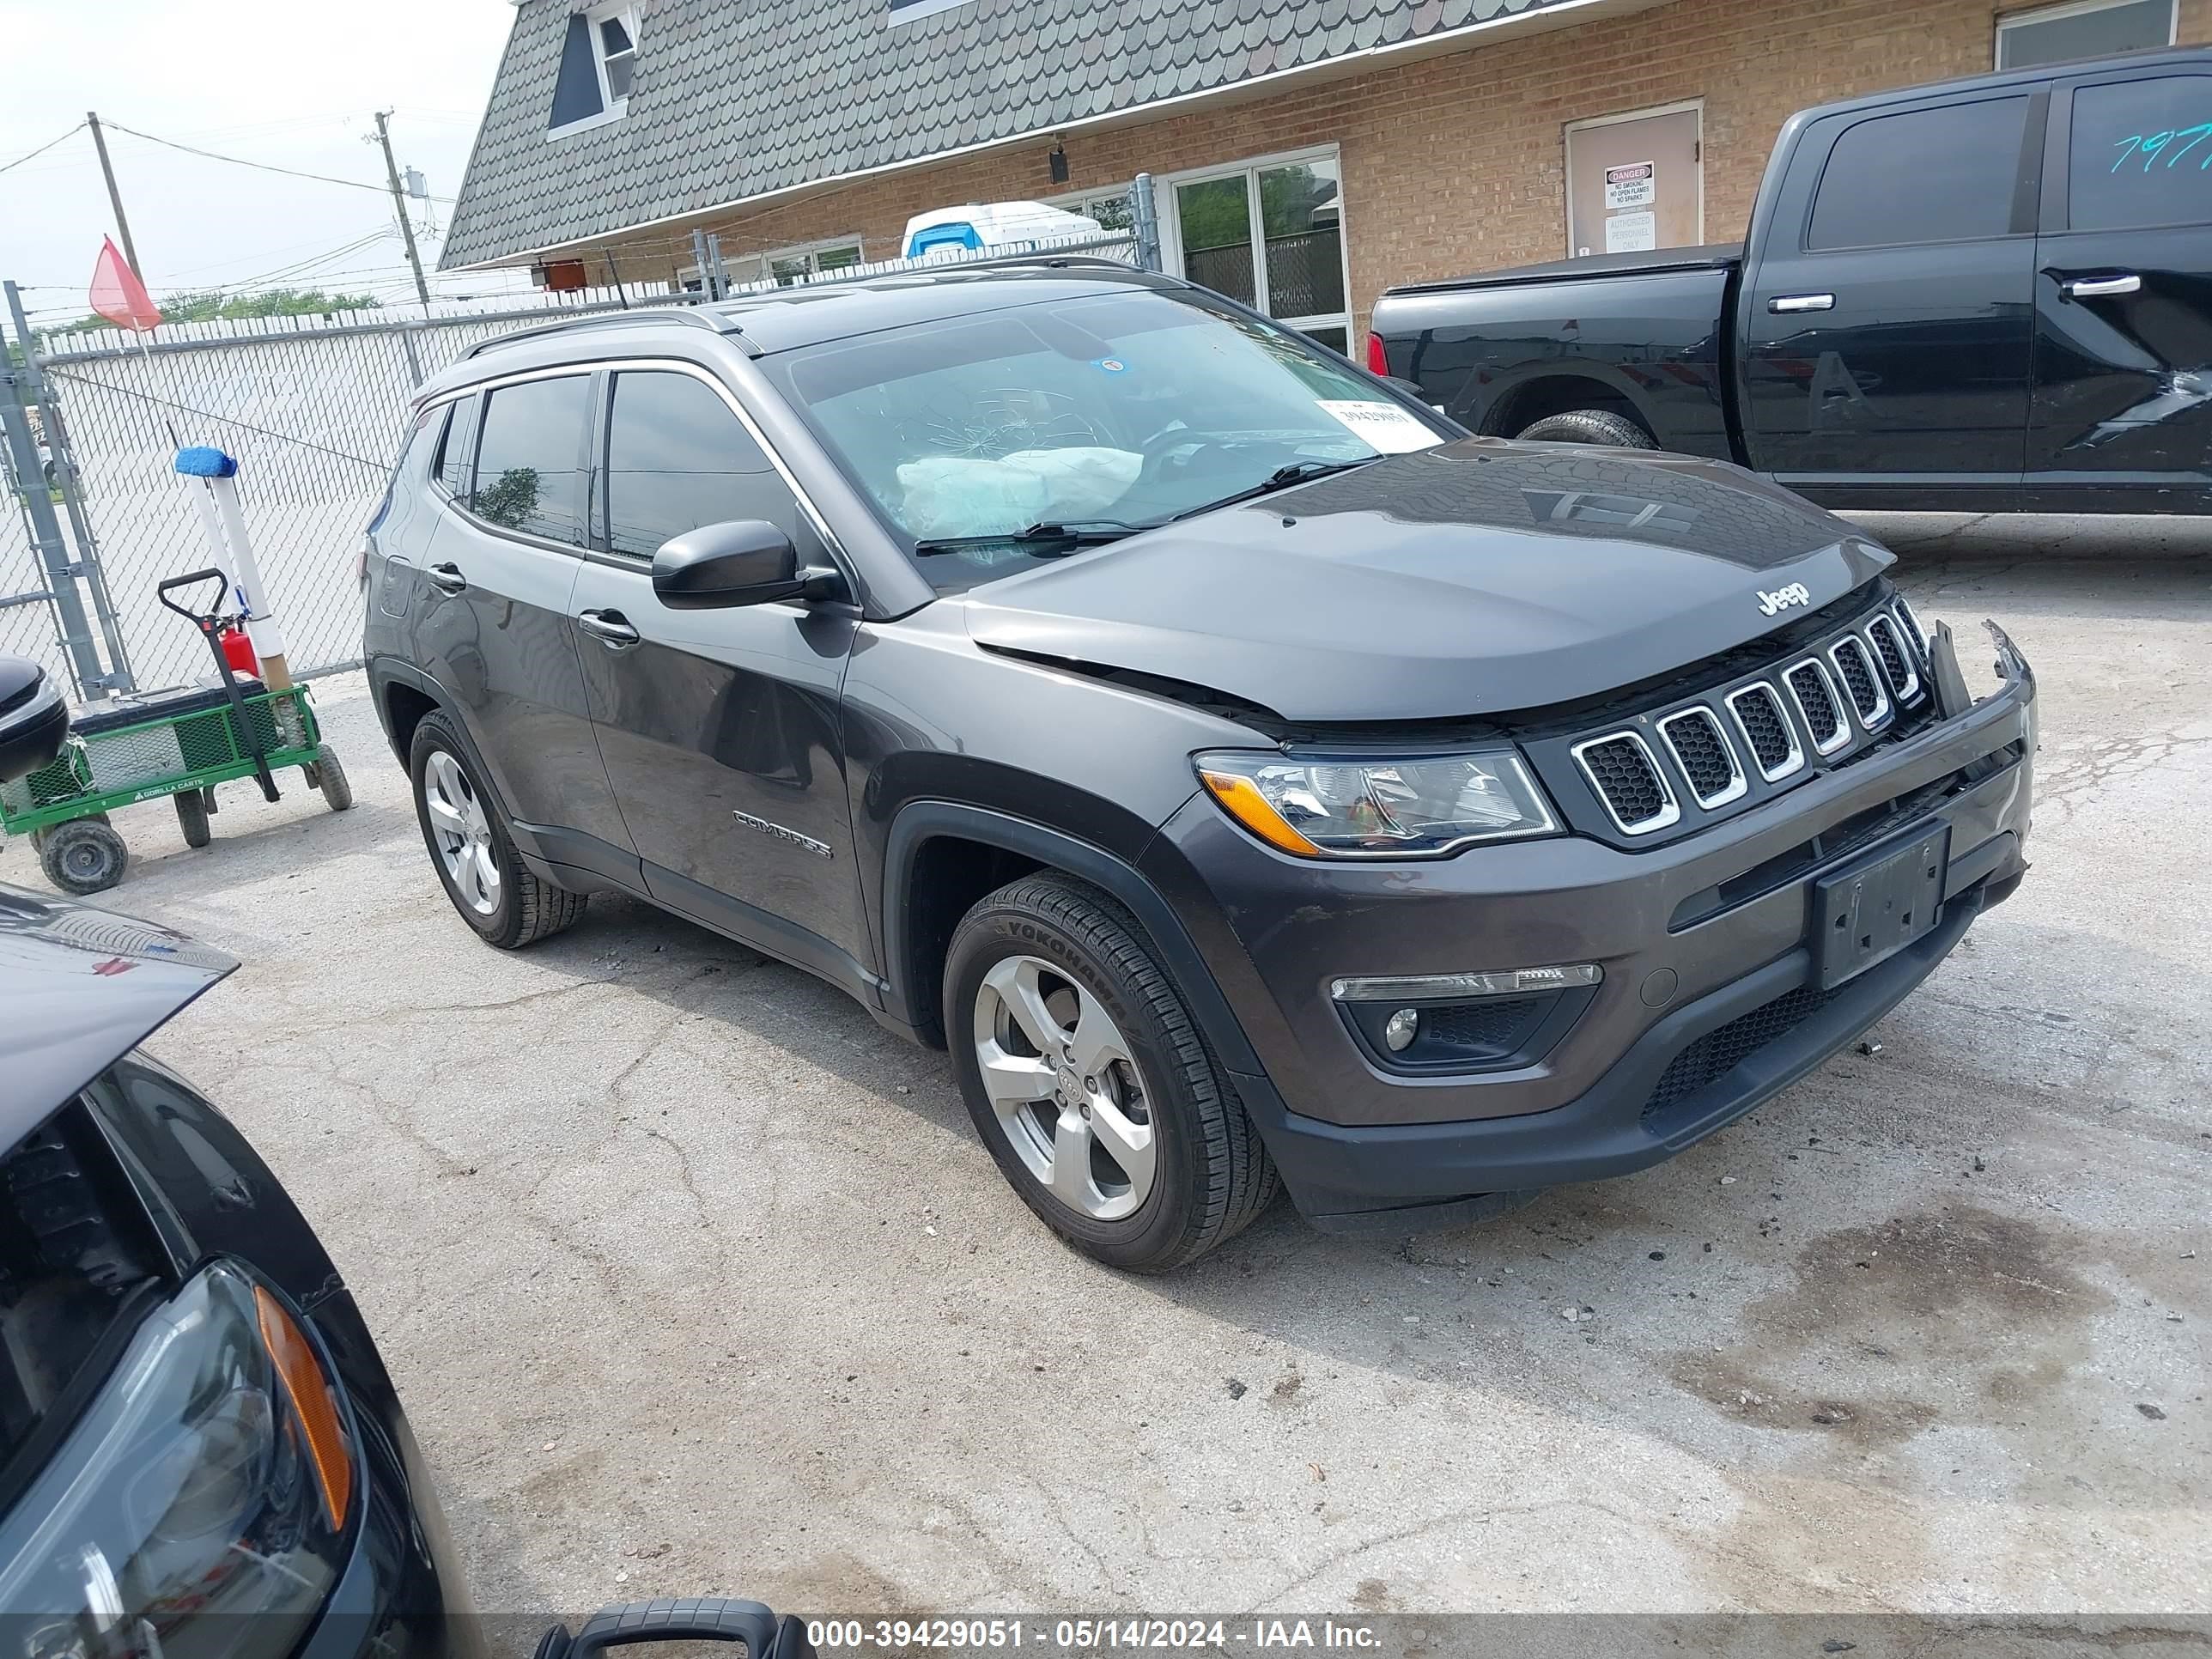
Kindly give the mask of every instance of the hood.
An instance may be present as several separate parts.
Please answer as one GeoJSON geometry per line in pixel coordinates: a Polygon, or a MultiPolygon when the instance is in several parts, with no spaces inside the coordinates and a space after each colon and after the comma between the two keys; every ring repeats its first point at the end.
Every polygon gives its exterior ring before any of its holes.
{"type": "Polygon", "coordinates": [[[969,633],[981,645],[1206,686],[1298,722],[1368,722],[1490,714],[1567,702],[1664,674],[1755,638],[1840,598],[1888,565],[1893,557],[1845,522],[1733,465],[1676,456],[1474,439],[1405,455],[1135,537],[975,589],[966,600],[969,633]],[[1789,589],[1784,609],[1765,597],[1789,589]]]}
{"type": "Polygon", "coordinates": [[[169,930],[77,902],[0,884],[0,1152],[11,1146],[101,1072],[238,964],[234,959],[169,930]]]}

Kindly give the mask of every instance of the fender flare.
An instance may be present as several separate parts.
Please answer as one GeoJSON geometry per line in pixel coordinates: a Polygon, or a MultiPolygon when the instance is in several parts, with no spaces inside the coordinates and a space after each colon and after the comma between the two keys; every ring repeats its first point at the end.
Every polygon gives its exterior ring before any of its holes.
{"type": "Polygon", "coordinates": [[[437,712],[446,715],[467,752],[466,757],[484,792],[489,795],[502,817],[511,823],[514,820],[456,699],[448,696],[434,680],[411,664],[380,658],[369,669],[370,690],[377,716],[404,771],[410,764],[410,756],[393,744],[387,718],[386,692],[393,684],[404,685],[428,698],[437,712]]]}
{"type": "Polygon", "coordinates": [[[999,811],[939,800],[909,801],[894,817],[885,848],[883,906],[884,962],[890,1010],[918,1025],[934,1014],[928,1010],[916,1021],[906,927],[912,877],[921,846],[933,837],[949,836],[984,843],[1032,859],[1099,887],[1133,914],[1217,1057],[1231,1072],[1263,1077],[1263,1069],[1203,957],[1170,904],[1135,866],[1114,854],[1066,832],[999,811]]]}
{"type": "Polygon", "coordinates": [[[1469,400],[1468,407],[1455,417],[1489,435],[1512,438],[1516,433],[1490,430],[1490,422],[1497,410],[1529,385],[1546,380],[1585,380],[1601,385],[1629,403],[1646,431],[1658,432],[1644,391],[1634,384],[1626,372],[1615,365],[1589,360],[1539,359],[1511,368],[1481,389],[1484,394],[1479,412],[1469,400]]]}

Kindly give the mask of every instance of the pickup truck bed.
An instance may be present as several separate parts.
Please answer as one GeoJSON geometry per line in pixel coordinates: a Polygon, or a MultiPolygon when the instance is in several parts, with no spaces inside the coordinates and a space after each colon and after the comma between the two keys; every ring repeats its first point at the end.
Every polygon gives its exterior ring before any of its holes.
{"type": "Polygon", "coordinates": [[[1415,382],[1449,415],[1481,432],[1516,436],[1551,415],[1595,408],[1626,414],[1670,450],[1725,460],[1738,459],[1729,423],[1723,319],[1731,312],[1741,247],[1732,244],[1568,259],[1390,290],[1376,310],[1375,328],[1384,335],[1391,374],[1415,382]]]}

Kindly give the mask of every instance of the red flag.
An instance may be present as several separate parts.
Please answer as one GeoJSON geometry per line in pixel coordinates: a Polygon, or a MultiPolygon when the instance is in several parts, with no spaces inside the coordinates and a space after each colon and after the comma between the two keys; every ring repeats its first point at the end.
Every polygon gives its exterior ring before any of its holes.
{"type": "Polygon", "coordinates": [[[112,239],[105,238],[91,282],[89,301],[92,311],[119,327],[138,331],[152,330],[162,321],[162,314],[112,239]]]}

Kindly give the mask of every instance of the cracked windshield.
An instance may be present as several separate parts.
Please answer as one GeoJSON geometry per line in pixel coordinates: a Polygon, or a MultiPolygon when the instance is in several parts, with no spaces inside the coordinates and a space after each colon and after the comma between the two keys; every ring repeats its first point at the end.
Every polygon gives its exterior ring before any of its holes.
{"type": "Polygon", "coordinates": [[[1295,334],[1186,295],[1141,291],[915,325],[795,353],[775,366],[833,451],[892,526],[913,544],[920,568],[942,592],[957,590],[1237,497],[1445,440],[1438,427],[1295,334]]]}

